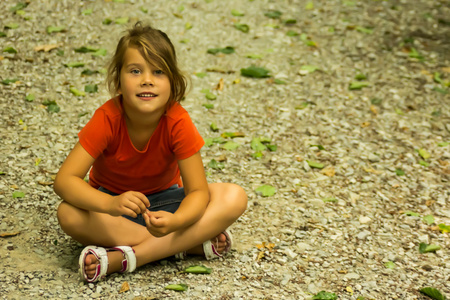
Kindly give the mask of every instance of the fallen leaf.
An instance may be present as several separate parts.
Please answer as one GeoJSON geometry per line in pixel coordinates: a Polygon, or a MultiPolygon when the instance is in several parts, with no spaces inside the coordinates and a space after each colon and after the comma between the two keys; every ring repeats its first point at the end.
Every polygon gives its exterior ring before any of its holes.
{"type": "Polygon", "coordinates": [[[45,186],[49,186],[53,184],[53,181],[38,181],[38,184],[45,186]]]}
{"type": "Polygon", "coordinates": [[[430,287],[426,287],[421,289],[420,288],[420,293],[424,294],[430,297],[431,299],[436,300],[444,300],[446,299],[444,295],[438,290],[434,288],[430,287]]]}
{"type": "Polygon", "coordinates": [[[346,290],[349,294],[350,292],[350,295],[353,295],[354,291],[353,290],[349,285],[347,288],[346,286],[346,290]]]}
{"type": "Polygon", "coordinates": [[[219,82],[215,88],[213,89],[218,90],[222,91],[224,87],[224,81],[222,77],[219,81],[219,82]]]}
{"type": "Polygon", "coordinates": [[[333,177],[334,176],[336,172],[334,168],[335,167],[329,166],[327,167],[322,170],[321,169],[321,173],[329,177],[333,177]]]}
{"type": "Polygon", "coordinates": [[[235,22],[234,27],[237,29],[245,33],[248,33],[250,29],[248,25],[246,24],[236,23],[235,22]]]}
{"type": "Polygon", "coordinates": [[[371,105],[370,108],[371,112],[375,115],[379,114],[378,113],[377,107],[375,105],[371,105]]]}
{"type": "Polygon", "coordinates": [[[311,168],[315,168],[322,169],[324,168],[324,164],[313,161],[307,160],[306,161],[311,168]]]}
{"type": "Polygon", "coordinates": [[[0,233],[0,237],[2,237],[2,238],[15,236],[21,233],[19,232],[14,232],[12,233],[0,233]]]}
{"type": "Polygon", "coordinates": [[[263,78],[270,77],[269,72],[270,74],[270,71],[262,67],[258,67],[253,65],[247,68],[242,68],[240,71],[242,76],[254,78],[263,78]]]}
{"type": "Polygon", "coordinates": [[[368,127],[369,125],[370,127],[370,122],[363,122],[362,124],[361,122],[361,127],[364,128],[368,127]]]}
{"type": "Polygon", "coordinates": [[[120,289],[119,294],[122,293],[129,291],[130,289],[129,285],[127,281],[125,281],[122,285],[120,289]]]}
{"type": "Polygon", "coordinates": [[[419,246],[419,251],[421,254],[430,252],[434,252],[441,249],[442,248],[438,245],[432,244],[420,243],[419,246]]]}
{"type": "Polygon", "coordinates": [[[264,251],[260,251],[258,254],[257,259],[257,261],[260,261],[263,257],[264,259],[265,254],[264,251]]]}
{"type": "Polygon", "coordinates": [[[212,269],[202,265],[197,265],[193,266],[190,266],[184,269],[183,272],[184,273],[202,274],[211,274],[212,270],[212,269]]]}
{"type": "Polygon", "coordinates": [[[172,285],[168,285],[164,288],[167,290],[173,290],[179,292],[186,291],[188,288],[189,287],[185,284],[170,284],[172,285]]]}
{"type": "Polygon", "coordinates": [[[268,197],[273,196],[276,192],[276,188],[270,185],[263,185],[255,189],[255,192],[259,193],[264,197],[268,197]]]}

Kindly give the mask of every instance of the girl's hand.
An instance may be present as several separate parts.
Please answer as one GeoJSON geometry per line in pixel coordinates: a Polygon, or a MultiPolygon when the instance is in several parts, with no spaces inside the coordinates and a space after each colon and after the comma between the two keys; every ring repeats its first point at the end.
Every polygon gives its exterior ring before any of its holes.
{"type": "Polygon", "coordinates": [[[161,211],[152,212],[147,210],[143,215],[144,221],[145,219],[147,229],[153,236],[157,237],[161,237],[166,235],[177,230],[181,227],[180,221],[177,216],[169,212],[161,211]]]}
{"type": "Polygon", "coordinates": [[[138,214],[142,214],[146,212],[150,204],[146,196],[139,192],[133,191],[129,191],[116,196],[113,196],[109,207],[107,212],[112,216],[116,216],[127,215],[131,217],[136,218],[138,214]]]}

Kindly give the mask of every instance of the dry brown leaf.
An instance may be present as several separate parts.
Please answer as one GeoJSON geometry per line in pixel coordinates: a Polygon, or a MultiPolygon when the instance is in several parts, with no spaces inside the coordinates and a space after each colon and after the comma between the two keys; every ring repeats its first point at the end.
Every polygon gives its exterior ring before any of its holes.
{"type": "Polygon", "coordinates": [[[227,159],[226,155],[222,154],[224,155],[219,156],[216,160],[220,162],[226,161],[227,159]]]}
{"type": "Polygon", "coordinates": [[[260,261],[265,255],[263,251],[260,251],[258,254],[257,261],[260,261]]]}
{"type": "Polygon", "coordinates": [[[369,125],[370,127],[370,122],[363,122],[362,124],[361,122],[361,127],[364,128],[368,127],[369,125]]]}
{"type": "Polygon", "coordinates": [[[53,184],[53,181],[38,181],[38,184],[45,186],[48,186],[53,184]]]}
{"type": "Polygon", "coordinates": [[[260,249],[266,248],[265,247],[265,242],[264,242],[261,244],[256,245],[257,248],[260,249]]]}
{"type": "Polygon", "coordinates": [[[224,81],[222,77],[219,81],[219,82],[214,89],[214,90],[218,90],[222,91],[224,87],[224,81]]]}
{"type": "Polygon", "coordinates": [[[274,243],[270,243],[266,245],[266,248],[270,250],[268,251],[272,251],[275,246],[275,244],[274,243]]]}
{"type": "Polygon", "coordinates": [[[125,281],[122,285],[120,290],[119,293],[123,293],[129,291],[130,289],[129,285],[127,281],[125,281]]]}
{"type": "Polygon", "coordinates": [[[346,274],[349,272],[346,270],[339,270],[338,273],[342,274],[346,274]]]}
{"type": "Polygon", "coordinates": [[[450,67],[442,67],[441,69],[443,72],[450,73],[450,67]]]}
{"type": "Polygon", "coordinates": [[[12,189],[16,189],[20,188],[16,185],[14,184],[10,186],[12,189]]]}
{"type": "Polygon", "coordinates": [[[436,201],[434,200],[426,200],[425,204],[426,206],[430,206],[434,204],[436,201]]]}
{"type": "Polygon", "coordinates": [[[48,52],[54,49],[58,48],[64,44],[61,43],[57,43],[59,44],[55,44],[39,45],[34,48],[34,49],[36,52],[43,51],[48,52]]]}
{"type": "Polygon", "coordinates": [[[421,74],[429,76],[432,76],[432,74],[427,70],[424,69],[420,71],[421,74]]]}
{"type": "Polygon", "coordinates": [[[0,61],[4,59],[4,56],[0,56],[0,61]]]}
{"type": "Polygon", "coordinates": [[[0,237],[2,237],[2,238],[15,236],[21,233],[19,232],[15,232],[11,233],[2,233],[1,232],[0,237]]]}
{"type": "Polygon", "coordinates": [[[335,174],[336,173],[334,167],[330,166],[328,166],[322,170],[321,169],[321,173],[329,177],[333,177],[335,174]]]}
{"type": "Polygon", "coordinates": [[[378,111],[375,105],[371,105],[370,108],[371,112],[375,115],[379,114],[378,113],[378,111]]]}
{"type": "Polygon", "coordinates": [[[372,168],[365,168],[364,170],[369,173],[372,173],[377,175],[382,174],[382,171],[376,170],[372,168]]]}
{"type": "Polygon", "coordinates": [[[447,161],[442,160],[438,159],[439,164],[442,166],[444,166],[444,167],[449,165],[450,163],[447,161]]]}

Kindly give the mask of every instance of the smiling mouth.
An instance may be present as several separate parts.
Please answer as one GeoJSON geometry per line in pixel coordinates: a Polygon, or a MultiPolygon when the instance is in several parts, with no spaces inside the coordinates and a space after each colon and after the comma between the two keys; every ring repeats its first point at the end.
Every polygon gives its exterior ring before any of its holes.
{"type": "Polygon", "coordinates": [[[139,97],[146,98],[152,98],[157,96],[156,94],[150,93],[144,93],[136,95],[139,97]]]}

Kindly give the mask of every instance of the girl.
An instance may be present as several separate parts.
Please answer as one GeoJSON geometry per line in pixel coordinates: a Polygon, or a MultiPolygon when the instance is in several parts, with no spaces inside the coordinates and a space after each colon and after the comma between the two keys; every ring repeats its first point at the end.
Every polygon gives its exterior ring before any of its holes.
{"type": "Polygon", "coordinates": [[[207,184],[199,149],[205,144],[189,117],[180,104],[186,90],[186,80],[178,69],[174,47],[165,33],[138,22],[119,42],[108,69],[107,80],[109,90],[114,97],[100,107],[79,134],[79,140],[62,165],[54,182],[54,190],[63,200],[57,212],[60,225],[65,232],[79,242],[88,246],[82,251],[79,261],[81,278],[89,282],[95,282],[113,272],[131,272],[137,267],[173,255],[182,258],[189,254],[205,255],[207,259],[221,257],[229,251],[232,245],[231,235],[226,229],[246,210],[247,197],[243,189],[237,185],[223,183],[207,184]],[[90,167],[89,184],[83,180],[90,167]]]}

